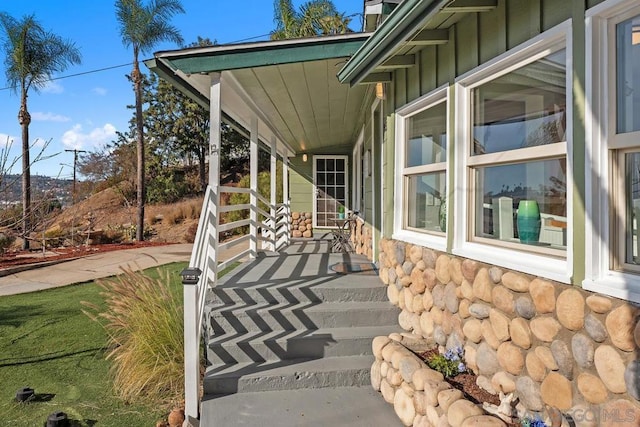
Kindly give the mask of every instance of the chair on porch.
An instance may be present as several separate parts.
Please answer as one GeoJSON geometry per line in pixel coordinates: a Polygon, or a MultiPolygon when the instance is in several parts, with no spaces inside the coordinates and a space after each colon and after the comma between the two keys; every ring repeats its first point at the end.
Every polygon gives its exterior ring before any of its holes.
{"type": "Polygon", "coordinates": [[[355,227],[357,218],[357,212],[353,212],[348,214],[347,218],[333,218],[334,223],[336,224],[336,229],[331,231],[331,251],[335,253],[353,253],[354,251],[351,242],[351,237],[355,227]]]}

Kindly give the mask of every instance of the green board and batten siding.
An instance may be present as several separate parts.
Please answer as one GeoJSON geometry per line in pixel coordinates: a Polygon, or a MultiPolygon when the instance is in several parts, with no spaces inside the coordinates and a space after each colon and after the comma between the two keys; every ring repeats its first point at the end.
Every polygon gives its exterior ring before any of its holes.
{"type": "Polygon", "coordinates": [[[313,169],[312,156],[309,155],[307,162],[303,162],[301,154],[297,156],[289,159],[290,163],[289,176],[289,183],[291,203],[291,212],[311,212],[313,208],[313,169]]]}
{"type": "MultiPolygon", "coordinates": [[[[584,139],[584,83],[585,79],[584,18],[586,9],[601,2],[597,0],[577,0],[569,1],[547,0],[499,0],[497,8],[488,12],[470,13],[449,28],[449,42],[443,45],[427,46],[415,53],[416,65],[408,70],[398,70],[394,72],[388,107],[396,109],[405,105],[443,85],[453,85],[457,77],[468,72],[564,21],[573,18],[573,82],[574,86],[573,105],[573,159],[583,159],[585,154],[584,139]]],[[[576,160],[573,164],[573,219],[575,233],[573,241],[574,267],[573,281],[578,284],[584,277],[584,254],[585,248],[584,233],[579,232],[585,220],[584,209],[585,173],[584,162],[576,160]]],[[[390,158],[384,160],[385,176],[392,176],[394,169],[393,156],[395,151],[389,147],[385,152],[390,158]]],[[[393,184],[385,179],[385,199],[393,198],[393,184]]],[[[390,211],[385,219],[384,233],[388,238],[394,227],[389,222],[390,211]]],[[[461,147],[449,147],[449,163],[453,164],[454,150],[461,147]]],[[[451,141],[455,141],[455,125],[450,125],[451,141]]],[[[392,203],[385,203],[385,209],[392,209],[392,203]]],[[[453,180],[449,179],[449,188],[453,188],[453,180]]],[[[450,114],[454,113],[454,106],[450,105],[450,114]]],[[[386,109],[387,115],[394,110],[386,109]]],[[[387,120],[387,127],[393,121],[387,120]]]]}

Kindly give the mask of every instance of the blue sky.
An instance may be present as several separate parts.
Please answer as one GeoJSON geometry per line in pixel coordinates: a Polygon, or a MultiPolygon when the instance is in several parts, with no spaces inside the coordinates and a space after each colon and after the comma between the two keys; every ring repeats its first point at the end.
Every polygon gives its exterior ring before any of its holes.
{"type": "MultiPolygon", "coordinates": [[[[93,151],[114,140],[116,130],[126,131],[132,112],[125,107],[134,103],[133,91],[125,76],[131,71],[132,52],[121,43],[113,0],[36,0],[32,1],[5,1],[0,3],[0,11],[5,12],[17,19],[32,13],[45,29],[75,43],[82,55],[82,64],[70,67],[40,92],[30,91],[28,106],[31,115],[30,138],[36,145],[32,151],[33,158],[45,140],[50,142],[44,154],[52,157],[32,165],[32,174],[71,178],[72,172],[73,154],[64,150],[73,149],[93,151]]],[[[266,40],[273,27],[273,0],[241,0],[235,1],[207,0],[181,0],[186,14],[176,16],[172,22],[179,29],[186,44],[195,42],[198,36],[215,40],[222,44],[237,42],[247,39],[266,40]]],[[[7,89],[3,55],[0,59],[0,147],[4,147],[8,139],[12,141],[10,159],[19,157],[21,144],[21,131],[17,119],[20,99],[16,93],[7,89]]],[[[347,15],[362,13],[364,0],[333,0],[336,7],[347,15]]],[[[361,18],[355,15],[350,26],[358,32],[361,28],[361,18]]],[[[159,44],[154,51],[175,49],[179,47],[172,44],[159,44]]],[[[19,160],[13,173],[21,173],[19,160]]],[[[153,52],[142,55],[141,60],[152,56],[153,52]]],[[[299,6],[303,1],[294,0],[294,5],[299,6]]],[[[143,71],[149,72],[143,64],[143,71]]]]}

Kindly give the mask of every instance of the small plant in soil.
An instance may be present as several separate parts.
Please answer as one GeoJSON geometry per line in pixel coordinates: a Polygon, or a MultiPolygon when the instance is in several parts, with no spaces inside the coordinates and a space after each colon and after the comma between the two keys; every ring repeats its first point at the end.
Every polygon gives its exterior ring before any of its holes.
{"type": "Polygon", "coordinates": [[[467,368],[464,362],[464,352],[462,348],[457,347],[448,350],[443,354],[437,353],[431,354],[426,358],[426,362],[429,367],[443,374],[446,378],[450,378],[467,371],[467,368]]]}
{"type": "Polygon", "coordinates": [[[453,352],[449,354],[450,359],[446,358],[447,353],[439,354],[437,347],[417,355],[432,369],[437,370],[445,375],[445,380],[453,387],[463,392],[465,398],[477,404],[481,404],[485,401],[496,405],[500,404],[499,398],[483,389],[479,387],[476,383],[477,376],[468,368],[464,362],[462,351],[457,349],[453,352]],[[439,370],[438,366],[446,366],[452,373],[455,368],[456,373],[449,376],[439,370]],[[460,370],[460,363],[464,365],[464,371],[460,370]],[[460,360],[454,361],[454,353],[460,360]],[[429,363],[430,359],[436,361],[433,365],[429,363]]]}

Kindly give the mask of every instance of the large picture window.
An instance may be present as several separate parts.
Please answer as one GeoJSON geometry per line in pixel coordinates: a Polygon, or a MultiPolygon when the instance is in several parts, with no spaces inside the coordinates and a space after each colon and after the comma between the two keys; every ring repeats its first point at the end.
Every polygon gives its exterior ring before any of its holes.
{"type": "Polygon", "coordinates": [[[454,173],[453,230],[451,249],[454,254],[537,275],[544,271],[544,276],[568,284],[571,280],[571,262],[572,216],[570,160],[572,108],[571,31],[571,21],[566,21],[459,77],[455,84],[456,104],[456,129],[454,173]]]}
{"type": "Polygon", "coordinates": [[[517,247],[521,249],[559,255],[566,249],[567,211],[566,146],[566,49],[561,49],[471,89],[471,136],[468,162],[471,167],[470,186],[472,190],[472,239],[517,247]]]}

